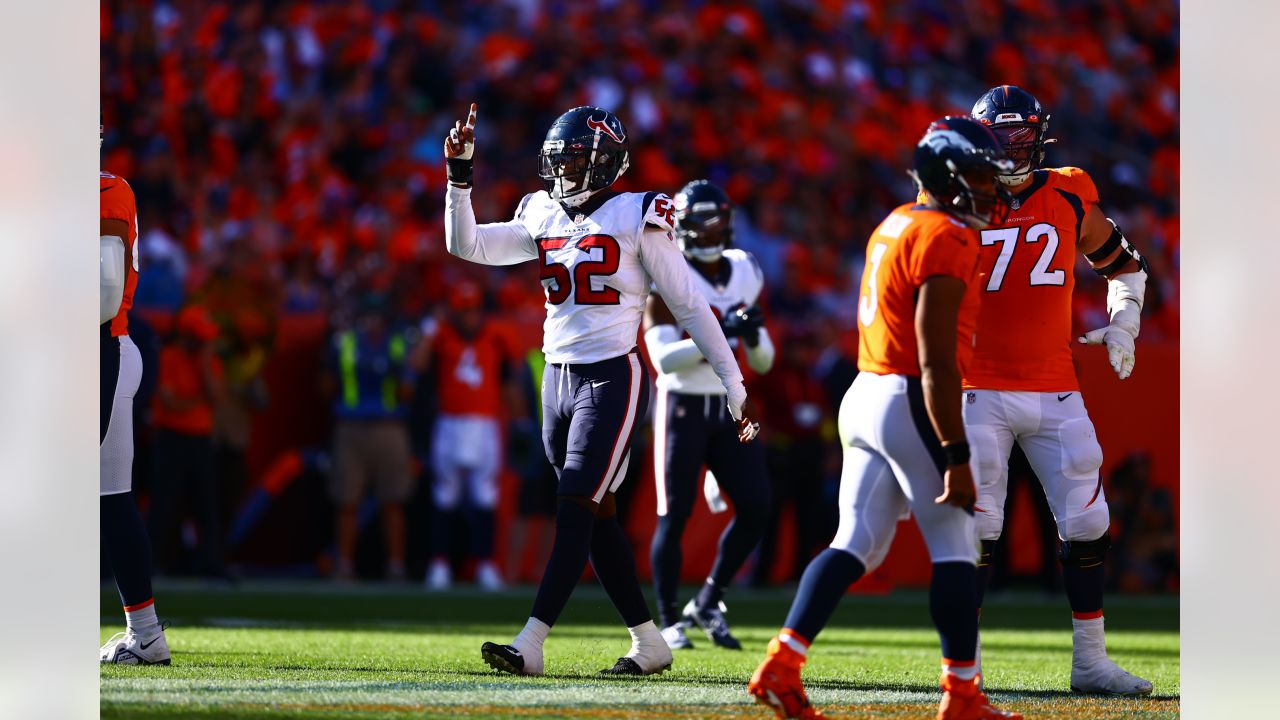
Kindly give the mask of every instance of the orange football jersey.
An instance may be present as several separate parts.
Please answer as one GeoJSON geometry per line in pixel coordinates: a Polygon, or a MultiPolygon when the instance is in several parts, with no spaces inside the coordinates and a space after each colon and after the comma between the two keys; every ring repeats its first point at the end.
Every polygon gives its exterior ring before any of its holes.
{"type": "Polygon", "coordinates": [[[915,326],[915,312],[918,289],[930,276],[960,277],[967,285],[959,313],[957,327],[957,362],[963,374],[973,350],[979,298],[977,278],[978,242],[977,232],[943,212],[918,204],[897,207],[877,228],[869,239],[858,307],[859,336],[858,370],[881,374],[921,375],[915,326]]]}
{"type": "Polygon", "coordinates": [[[434,341],[437,385],[440,401],[440,412],[453,415],[474,415],[497,417],[502,414],[501,379],[505,364],[512,355],[506,338],[492,323],[486,322],[476,336],[470,340],[464,339],[449,323],[443,323],[434,341]]]}
{"type": "Polygon", "coordinates": [[[128,227],[128,236],[124,239],[126,251],[126,275],[123,296],[119,312],[110,322],[110,332],[113,337],[128,334],[128,311],[132,305],[138,278],[139,263],[136,243],[138,234],[136,205],[133,191],[124,179],[100,170],[100,213],[102,219],[117,219],[125,222],[128,227]]]}
{"type": "Polygon", "coordinates": [[[963,381],[963,388],[1043,392],[1079,391],[1072,355],[1072,297],[1077,246],[1085,214],[1098,202],[1097,190],[1087,173],[1075,167],[1036,170],[1029,185],[1017,195],[1003,226],[980,232],[979,286],[982,296],[974,357],[963,381]]]}

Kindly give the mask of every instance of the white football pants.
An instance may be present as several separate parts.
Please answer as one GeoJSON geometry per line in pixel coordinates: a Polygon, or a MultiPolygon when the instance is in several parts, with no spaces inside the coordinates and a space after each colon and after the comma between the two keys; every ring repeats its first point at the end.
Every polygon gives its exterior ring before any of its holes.
{"type": "Polygon", "coordinates": [[[839,429],[844,455],[839,499],[840,523],[830,547],[847,551],[859,559],[869,572],[879,566],[890,548],[898,521],[914,514],[933,562],[978,562],[978,545],[974,516],[962,509],[933,502],[943,491],[943,460],[941,446],[927,417],[919,378],[860,372],[844,397],[839,410],[839,429]]]}
{"type": "Polygon", "coordinates": [[[490,510],[496,508],[498,497],[498,477],[503,460],[500,426],[494,418],[476,415],[442,415],[436,421],[432,445],[432,463],[434,475],[433,495],[436,506],[442,510],[455,510],[463,500],[464,482],[470,503],[476,508],[490,510]]]}
{"type": "Polygon", "coordinates": [[[117,337],[119,352],[119,361],[117,377],[100,377],[100,383],[112,383],[114,388],[108,426],[100,445],[100,496],[125,493],[131,490],[134,449],[133,424],[133,402],[141,382],[143,370],[141,356],[137,347],[127,335],[117,337]]]}
{"type": "Polygon", "coordinates": [[[1102,451],[1079,392],[1046,393],[1017,391],[970,390],[963,393],[963,414],[975,468],[975,481],[978,486],[976,517],[981,540],[996,540],[1001,536],[1004,520],[1004,506],[1007,494],[1009,457],[1015,441],[1020,445],[1041,484],[1056,521],[1059,537],[1068,541],[1096,540],[1109,529],[1109,511],[1101,481],[1102,451]]]}

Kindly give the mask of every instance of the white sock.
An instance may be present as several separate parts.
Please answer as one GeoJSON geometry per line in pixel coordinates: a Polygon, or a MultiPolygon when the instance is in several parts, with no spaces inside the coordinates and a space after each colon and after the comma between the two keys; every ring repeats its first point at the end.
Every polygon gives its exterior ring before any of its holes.
{"type": "Polygon", "coordinates": [[[972,662],[962,665],[951,664],[945,661],[941,664],[943,672],[952,675],[961,680],[968,681],[973,679],[978,674],[978,667],[976,662],[972,662]]]}
{"type": "Polygon", "coordinates": [[[531,616],[525,626],[510,644],[522,653],[530,652],[536,650],[539,654],[551,628],[547,624],[531,616]]]}
{"type": "Polygon", "coordinates": [[[1104,619],[1100,614],[1097,618],[1083,619],[1073,617],[1073,658],[1090,661],[1106,658],[1104,619]]]}
{"type": "Polygon", "coordinates": [[[160,630],[153,600],[140,604],[141,608],[136,605],[134,610],[125,610],[127,627],[140,637],[148,638],[160,630]]]}
{"type": "Polygon", "coordinates": [[[632,646],[626,656],[634,658],[640,655],[645,646],[661,646],[664,650],[667,646],[654,622],[650,620],[639,625],[628,628],[632,641],[632,646]]]}

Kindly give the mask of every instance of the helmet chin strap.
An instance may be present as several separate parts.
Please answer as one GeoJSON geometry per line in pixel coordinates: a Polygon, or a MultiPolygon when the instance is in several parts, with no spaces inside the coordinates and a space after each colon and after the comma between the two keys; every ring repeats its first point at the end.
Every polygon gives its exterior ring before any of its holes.
{"type": "Polygon", "coordinates": [[[1026,171],[1018,173],[997,176],[998,180],[1003,184],[1009,186],[1016,186],[1026,181],[1032,175],[1032,171],[1029,167],[1026,171]]]}

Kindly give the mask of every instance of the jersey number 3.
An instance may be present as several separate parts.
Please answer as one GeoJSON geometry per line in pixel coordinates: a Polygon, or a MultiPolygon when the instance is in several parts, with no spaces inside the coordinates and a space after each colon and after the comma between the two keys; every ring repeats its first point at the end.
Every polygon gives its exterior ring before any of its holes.
{"type": "Polygon", "coordinates": [[[601,289],[597,290],[592,287],[592,278],[612,275],[618,272],[621,253],[619,243],[614,237],[606,235],[589,235],[579,240],[576,247],[578,251],[592,255],[592,259],[580,260],[570,267],[549,257],[548,251],[561,250],[571,239],[564,237],[545,238],[538,240],[540,277],[543,282],[548,303],[559,306],[573,294],[575,305],[617,305],[620,301],[620,292],[601,283],[601,289]],[[590,251],[599,247],[599,259],[590,251]]]}
{"type": "Polygon", "coordinates": [[[877,277],[883,257],[888,249],[888,245],[884,243],[878,243],[873,246],[868,255],[868,263],[866,287],[862,296],[859,300],[858,313],[859,321],[864,327],[868,327],[874,322],[878,307],[878,286],[877,277]]]}
{"type": "MultiPolygon", "coordinates": [[[[1061,286],[1065,284],[1065,270],[1059,269],[1050,271],[1048,268],[1058,250],[1059,238],[1055,226],[1045,223],[1040,223],[1029,227],[1025,237],[1025,243],[1036,243],[1044,238],[1045,244],[1040,256],[1030,274],[1029,281],[1030,286],[1061,286]]],[[[982,230],[981,235],[981,245],[988,246],[1000,243],[1001,247],[1000,252],[989,276],[986,288],[989,292],[999,291],[1003,284],[1008,267],[1017,244],[1020,228],[1015,227],[991,230],[982,230]]]]}

